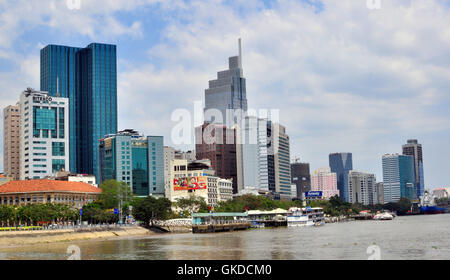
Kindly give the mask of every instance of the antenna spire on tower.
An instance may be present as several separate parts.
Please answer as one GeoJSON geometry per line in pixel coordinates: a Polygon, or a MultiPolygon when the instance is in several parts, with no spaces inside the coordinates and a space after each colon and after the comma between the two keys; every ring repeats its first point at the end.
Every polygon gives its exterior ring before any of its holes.
{"type": "Polygon", "coordinates": [[[242,41],[240,37],[238,41],[239,55],[239,68],[243,69],[242,68],[242,41]]]}

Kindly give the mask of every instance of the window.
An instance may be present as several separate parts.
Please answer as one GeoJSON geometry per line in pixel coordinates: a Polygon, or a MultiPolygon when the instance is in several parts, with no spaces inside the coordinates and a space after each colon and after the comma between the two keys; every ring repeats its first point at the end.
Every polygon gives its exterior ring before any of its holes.
{"type": "Polygon", "coordinates": [[[65,156],[65,143],[63,142],[53,142],[52,145],[52,155],[55,156],[65,156]]]}

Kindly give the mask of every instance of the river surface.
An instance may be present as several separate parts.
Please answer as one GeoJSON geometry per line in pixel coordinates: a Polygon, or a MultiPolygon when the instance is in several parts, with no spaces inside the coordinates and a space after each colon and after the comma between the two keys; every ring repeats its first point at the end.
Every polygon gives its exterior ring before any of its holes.
{"type": "Polygon", "coordinates": [[[68,258],[67,249],[70,245],[77,245],[81,250],[81,259],[86,260],[270,260],[349,259],[364,260],[374,256],[384,259],[450,259],[450,213],[441,215],[398,217],[391,221],[356,221],[331,224],[327,224],[321,227],[298,228],[258,229],[237,232],[206,234],[168,234],[99,241],[86,241],[67,243],[58,243],[14,248],[0,249],[0,259],[17,260],[56,260],[68,258]],[[368,246],[375,246],[375,250],[368,252],[368,246]]]}

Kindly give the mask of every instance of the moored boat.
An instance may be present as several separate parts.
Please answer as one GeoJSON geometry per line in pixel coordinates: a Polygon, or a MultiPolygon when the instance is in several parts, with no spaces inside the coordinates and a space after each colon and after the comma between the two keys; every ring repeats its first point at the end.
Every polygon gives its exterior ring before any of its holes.
{"type": "Polygon", "coordinates": [[[323,212],[323,208],[313,208],[309,207],[303,208],[298,208],[294,207],[289,209],[289,213],[287,219],[288,227],[299,227],[316,226],[320,226],[325,224],[324,214],[323,212]]]}

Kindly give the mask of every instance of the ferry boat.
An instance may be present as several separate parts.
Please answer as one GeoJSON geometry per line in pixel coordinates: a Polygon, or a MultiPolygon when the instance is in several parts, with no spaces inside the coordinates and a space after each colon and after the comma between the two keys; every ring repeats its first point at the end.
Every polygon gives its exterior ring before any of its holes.
{"type": "Polygon", "coordinates": [[[288,227],[299,227],[316,226],[320,226],[325,224],[324,214],[323,212],[323,208],[310,208],[312,207],[300,208],[294,207],[289,209],[289,212],[287,218],[287,223],[288,227]]]}

